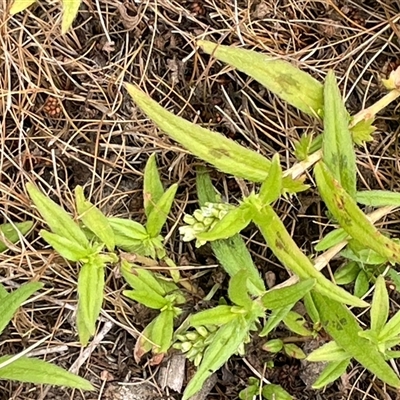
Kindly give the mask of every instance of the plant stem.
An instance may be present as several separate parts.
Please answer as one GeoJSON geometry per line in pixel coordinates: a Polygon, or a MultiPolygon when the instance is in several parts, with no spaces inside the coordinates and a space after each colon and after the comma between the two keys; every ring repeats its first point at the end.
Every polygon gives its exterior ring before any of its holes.
{"type": "MultiPolygon", "coordinates": [[[[364,120],[368,120],[373,118],[382,110],[395,100],[400,97],[400,90],[394,89],[389,92],[386,95],[371,106],[357,113],[354,117],[350,124],[350,128],[354,126],[358,123],[364,120]]],[[[289,169],[284,173],[284,176],[289,176],[295,179],[300,177],[305,171],[322,158],[322,152],[323,151],[319,150],[312,154],[304,161],[299,162],[295,164],[289,169]]]]}

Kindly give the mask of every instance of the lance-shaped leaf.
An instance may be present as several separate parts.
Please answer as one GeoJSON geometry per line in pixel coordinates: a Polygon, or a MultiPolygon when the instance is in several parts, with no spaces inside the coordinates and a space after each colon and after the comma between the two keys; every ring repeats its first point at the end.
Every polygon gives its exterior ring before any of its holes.
{"type": "Polygon", "coordinates": [[[324,115],[323,152],[323,160],[332,173],[335,178],[353,199],[356,195],[356,157],[351,134],[348,127],[349,123],[349,116],[343,102],[337,83],[336,78],[333,71],[329,71],[324,86],[324,115]]]}
{"type": "Polygon", "coordinates": [[[43,287],[43,284],[36,282],[31,282],[22,285],[17,289],[11,293],[7,293],[3,286],[2,289],[2,296],[0,304],[0,334],[1,334],[12,318],[18,309],[30,296],[43,287]]]}
{"type": "Polygon", "coordinates": [[[219,328],[212,341],[205,352],[201,363],[198,368],[197,372],[188,384],[183,395],[182,400],[187,400],[201,389],[205,380],[221,367],[232,355],[236,353],[248,334],[249,330],[249,322],[243,317],[238,317],[219,328]]]}
{"type": "Polygon", "coordinates": [[[269,315],[267,320],[262,330],[259,334],[260,337],[264,337],[268,335],[271,331],[277,327],[280,323],[288,314],[292,308],[293,308],[294,304],[288,306],[273,310],[271,314],[269,315]]]}
{"type": "Polygon", "coordinates": [[[33,225],[33,221],[24,221],[26,222],[12,223],[14,224],[9,223],[1,224],[0,227],[0,253],[8,249],[7,243],[3,242],[1,239],[3,235],[6,240],[14,244],[20,240],[20,235],[26,235],[31,229],[33,225]]]}
{"type": "Polygon", "coordinates": [[[400,245],[380,233],[369,220],[351,197],[340,185],[334,178],[331,172],[323,162],[319,162],[314,169],[317,185],[322,198],[329,210],[342,227],[351,237],[355,239],[364,246],[373,250],[377,253],[391,261],[400,262],[400,245]]]}
{"type": "Polygon", "coordinates": [[[302,360],[306,358],[306,354],[304,352],[300,347],[293,343],[287,343],[289,344],[284,344],[283,349],[286,354],[290,357],[302,360]]]}
{"type": "Polygon", "coordinates": [[[167,352],[171,345],[173,333],[173,324],[174,314],[172,310],[167,309],[161,312],[156,318],[153,326],[152,327],[150,339],[157,345],[153,349],[154,354],[161,354],[167,352]]]}
{"type": "Polygon", "coordinates": [[[37,1],[35,0],[14,0],[10,10],[10,14],[13,15],[18,13],[24,10],[37,1]]]}
{"type": "Polygon", "coordinates": [[[303,298],[305,294],[309,292],[315,285],[316,281],[315,279],[308,279],[303,281],[302,281],[288,287],[269,290],[268,292],[264,294],[261,300],[266,309],[271,309],[271,310],[285,307],[289,305],[293,305],[303,298]]]}
{"type": "Polygon", "coordinates": [[[197,43],[202,50],[218,59],[231,65],[256,80],[269,90],[290,104],[302,111],[316,117],[323,108],[323,85],[310,75],[302,71],[286,61],[276,59],[254,51],[241,49],[220,45],[207,41],[202,40],[197,43]]]}
{"type": "Polygon", "coordinates": [[[133,300],[146,306],[146,307],[159,310],[170,303],[163,297],[154,292],[150,292],[137,290],[125,290],[123,292],[124,296],[128,297],[133,300]]]}
{"type": "Polygon", "coordinates": [[[339,285],[345,285],[354,282],[358,275],[360,271],[360,267],[357,262],[351,261],[338,268],[339,269],[335,271],[334,276],[334,281],[339,285]]]}
{"type": "Polygon", "coordinates": [[[290,311],[283,319],[284,324],[286,325],[289,330],[301,336],[312,336],[313,333],[305,327],[306,322],[305,318],[296,312],[292,311],[290,311]]]}
{"type": "Polygon", "coordinates": [[[319,313],[321,317],[321,322],[324,328],[338,345],[346,351],[362,365],[384,382],[397,388],[400,388],[400,380],[394,372],[385,361],[384,357],[378,350],[375,345],[371,344],[367,339],[360,337],[358,333],[362,330],[354,316],[343,304],[326,298],[313,290],[312,294],[319,313]]]}
{"type": "MultiPolygon", "coordinates": [[[[39,359],[24,357],[20,357],[4,367],[0,368],[0,379],[38,384],[44,384],[62,386],[85,390],[94,390],[94,389],[90,382],[57,366],[39,359]]],[[[4,356],[0,358],[0,364],[1,364],[9,360],[12,356],[4,356]]]]}
{"type": "Polygon", "coordinates": [[[279,385],[275,384],[267,384],[269,385],[264,386],[262,390],[262,396],[267,400],[292,400],[295,398],[292,396],[284,389],[279,385]]]}
{"type": "Polygon", "coordinates": [[[164,193],[164,189],[161,181],[157,166],[156,159],[156,155],[154,152],[149,158],[146,164],[144,172],[143,191],[144,207],[145,213],[148,218],[155,205],[161,198],[164,193]]]}
{"type": "Polygon", "coordinates": [[[74,241],[79,245],[86,248],[89,248],[89,242],[86,236],[77,223],[75,223],[69,214],[61,207],[46,196],[31,183],[27,183],[26,188],[32,201],[47,224],[50,228],[52,232],[69,240],[74,241]]]}
{"type": "Polygon", "coordinates": [[[345,373],[350,363],[350,359],[346,359],[341,361],[335,361],[328,363],[328,364],[315,382],[311,387],[315,389],[320,389],[324,387],[333,382],[345,373]]]}
{"type": "Polygon", "coordinates": [[[139,291],[148,292],[149,294],[154,293],[164,297],[167,293],[163,285],[155,277],[152,272],[142,268],[135,268],[130,265],[127,261],[123,260],[121,264],[121,271],[122,275],[128,284],[133,288],[139,291]]]}
{"type": "Polygon", "coordinates": [[[309,292],[304,295],[303,302],[304,305],[308,315],[313,323],[317,325],[318,324],[319,326],[320,322],[320,317],[318,311],[316,307],[313,299],[311,295],[311,292],[309,292]]]}
{"type": "Polygon", "coordinates": [[[115,241],[114,232],[106,216],[96,207],[92,203],[85,199],[83,189],[80,185],[75,188],[76,207],[81,219],[87,228],[88,228],[104,243],[109,251],[113,251],[115,246],[115,241]]]}
{"type": "Polygon", "coordinates": [[[93,249],[83,247],[76,242],[62,236],[43,230],[40,231],[40,236],[49,244],[63,257],[71,261],[77,262],[85,259],[93,253],[93,249]]]}
{"type": "Polygon", "coordinates": [[[357,202],[363,205],[374,207],[395,206],[397,207],[400,206],[400,192],[385,191],[373,190],[369,190],[367,191],[361,191],[357,192],[356,197],[357,202]]]}
{"type": "Polygon", "coordinates": [[[174,200],[178,185],[174,184],[163,194],[150,213],[146,224],[146,228],[148,233],[151,237],[157,237],[160,233],[166,221],[174,200]]]}
{"type": "Polygon", "coordinates": [[[381,342],[390,340],[400,335],[400,311],[398,311],[384,326],[378,335],[378,338],[381,342]]]}
{"type": "Polygon", "coordinates": [[[155,102],[146,94],[131,84],[126,84],[126,88],[136,103],[149,118],[157,124],[159,128],[197,157],[213,165],[218,169],[226,173],[253,181],[258,182],[262,182],[266,179],[270,165],[270,161],[261,155],[242,146],[220,134],[201,127],[171,113],[166,110],[155,102]]]}
{"type": "Polygon", "coordinates": [[[134,353],[133,351],[134,357],[136,362],[139,363],[144,354],[145,354],[151,351],[153,347],[153,343],[151,339],[152,332],[156,319],[153,319],[144,329],[141,334],[138,338],[135,344],[134,353]]]}
{"type": "Polygon", "coordinates": [[[114,234],[115,243],[116,247],[128,252],[136,252],[143,253],[138,250],[143,250],[144,241],[148,239],[149,237],[145,227],[138,222],[126,219],[113,217],[107,217],[114,234]]]}
{"type": "Polygon", "coordinates": [[[278,153],[274,155],[267,179],[265,180],[261,186],[259,194],[259,198],[262,204],[270,204],[278,199],[282,193],[283,183],[282,178],[283,180],[282,170],[279,159],[279,155],[278,153]]]}
{"type": "Polygon", "coordinates": [[[79,295],[78,306],[77,327],[81,345],[87,345],[90,336],[94,335],[96,328],[96,322],[101,310],[104,289],[105,279],[104,265],[99,265],[95,263],[87,263],[82,266],[78,278],[78,297],[79,295]]]}
{"type": "Polygon", "coordinates": [[[250,207],[245,203],[244,203],[238,207],[231,210],[219,221],[215,225],[211,230],[206,232],[200,233],[195,236],[200,240],[213,241],[222,239],[226,239],[233,236],[238,233],[246,227],[251,221],[252,215],[252,211],[250,207]]]}
{"type": "Polygon", "coordinates": [[[351,357],[351,355],[333,341],[332,341],[325,344],[319,348],[315,350],[307,356],[307,361],[314,362],[325,362],[338,361],[349,360],[351,357]]]}
{"type": "Polygon", "coordinates": [[[247,279],[248,279],[246,270],[241,270],[231,278],[229,284],[228,291],[228,295],[231,301],[237,305],[244,307],[246,309],[250,309],[252,305],[252,301],[248,294],[247,283],[247,279]]]}
{"type": "MultiPolygon", "coordinates": [[[[212,250],[226,272],[232,277],[242,269],[245,269],[248,277],[248,286],[249,292],[253,295],[259,295],[265,292],[265,286],[246,246],[242,238],[237,234],[226,240],[219,240],[211,243],[212,250]]],[[[196,183],[200,205],[203,206],[208,202],[215,203],[219,200],[208,173],[200,167],[197,172],[196,183]]]]}
{"type": "Polygon", "coordinates": [[[356,278],[354,286],[354,295],[360,298],[362,297],[368,292],[369,288],[369,280],[368,276],[365,271],[361,269],[356,278]]]}
{"type": "Polygon", "coordinates": [[[379,275],[375,283],[375,288],[374,295],[372,298],[371,309],[370,313],[371,317],[371,330],[379,334],[385,325],[387,320],[389,316],[389,296],[388,292],[386,288],[385,278],[381,275],[379,275]]]}
{"type": "Polygon", "coordinates": [[[81,0],[63,0],[62,2],[63,6],[62,27],[62,34],[64,34],[68,31],[77,15],[80,6],[81,0]]]}
{"type": "Polygon", "coordinates": [[[332,231],[328,233],[325,237],[321,239],[319,243],[314,247],[316,251],[324,251],[334,246],[347,239],[349,237],[348,236],[347,232],[340,228],[332,231]]]}
{"type": "Polygon", "coordinates": [[[189,321],[191,326],[196,327],[210,325],[215,325],[220,326],[226,324],[235,319],[239,317],[239,314],[232,312],[232,307],[227,305],[220,305],[211,309],[205,310],[198,313],[194,314],[189,317],[189,321]]]}
{"type": "Polygon", "coordinates": [[[271,206],[266,205],[261,209],[254,207],[255,211],[254,219],[271,250],[284,266],[292,271],[301,279],[309,279],[311,278],[316,280],[315,290],[316,290],[330,298],[347,304],[359,307],[364,307],[368,305],[366,302],[352,295],[343,289],[337,286],[330,281],[320,272],[316,270],[308,257],[301,251],[293,240],[280,219],[271,206]]]}

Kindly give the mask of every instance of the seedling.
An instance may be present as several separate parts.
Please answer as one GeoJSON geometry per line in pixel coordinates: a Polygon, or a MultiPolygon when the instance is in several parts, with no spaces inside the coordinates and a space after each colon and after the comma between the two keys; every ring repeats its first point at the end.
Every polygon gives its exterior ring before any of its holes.
{"type": "MultiPolygon", "coordinates": [[[[124,250],[166,259],[167,263],[173,267],[172,261],[166,258],[160,234],[162,228],[165,223],[175,195],[177,185],[173,185],[166,192],[162,187],[159,177],[154,157],[151,157],[146,165],[145,178],[145,208],[148,219],[146,226],[130,220],[112,217],[108,218],[95,206],[85,199],[82,187],[78,186],[75,190],[76,209],[79,215],[79,222],[75,221],[65,210],[43,194],[32,184],[27,184],[27,190],[34,204],[52,232],[41,230],[40,234],[46,242],[52,246],[61,256],[70,261],[79,263],[81,267],[78,279],[78,294],[77,327],[81,345],[86,345],[96,329],[96,322],[102,307],[106,265],[116,263],[119,259],[115,252],[116,247],[124,250]]],[[[171,267],[171,274],[179,280],[179,274],[171,267]]]]}

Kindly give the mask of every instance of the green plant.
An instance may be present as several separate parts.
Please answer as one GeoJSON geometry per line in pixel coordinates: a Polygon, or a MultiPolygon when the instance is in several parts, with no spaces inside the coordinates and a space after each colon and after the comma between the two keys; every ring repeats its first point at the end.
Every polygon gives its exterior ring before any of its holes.
{"type": "MultiPolygon", "coordinates": [[[[14,356],[6,355],[0,357],[0,379],[39,384],[44,384],[64,386],[85,390],[93,390],[93,386],[88,381],[46,361],[26,356],[26,351],[14,356]]],[[[42,283],[32,282],[23,285],[9,294],[2,284],[0,284],[0,335],[10,322],[20,306],[34,293],[43,287],[42,283]]]]}
{"type": "Polygon", "coordinates": [[[256,398],[260,395],[265,399],[270,400],[292,400],[293,398],[290,394],[283,389],[280,385],[273,384],[261,385],[260,380],[252,377],[249,379],[248,386],[239,393],[239,400],[252,400],[256,398]]]}
{"type": "MultiPolygon", "coordinates": [[[[82,0],[62,0],[63,11],[62,24],[62,34],[65,34],[71,26],[78,12],[82,0]]],[[[14,0],[10,9],[10,14],[13,15],[23,11],[36,2],[36,0],[14,0]]]]}
{"type": "Polygon", "coordinates": [[[400,204],[398,195],[386,191],[358,192],[356,188],[356,160],[354,146],[372,139],[374,117],[381,109],[400,96],[396,75],[392,75],[386,85],[391,91],[377,103],[354,116],[350,116],[345,108],[333,71],[328,74],[323,84],[288,63],[246,50],[231,48],[200,40],[199,45],[202,50],[248,74],[290,104],[322,121],[324,126],[323,134],[313,139],[305,137],[296,144],[295,154],[302,161],[283,172],[277,155],[271,160],[241,146],[217,133],[191,123],[167,111],[134,86],[127,83],[126,88],[139,107],[165,132],[192,153],[225,173],[260,183],[260,189],[242,200],[237,206],[221,205],[208,183],[198,190],[201,208],[185,220],[189,224],[181,230],[186,240],[195,239],[198,246],[208,241],[230,276],[229,296],[234,306],[223,305],[193,315],[188,319],[192,328],[211,325],[219,327],[212,340],[204,349],[197,372],[186,388],[183,398],[187,399],[200,389],[205,379],[239,350],[269,306],[272,310],[260,334],[266,336],[283,320],[287,319],[296,301],[302,298],[310,319],[324,329],[340,349],[341,359],[329,363],[314,387],[323,386],[339,377],[353,358],[383,381],[395,387],[400,388],[400,379],[386,362],[389,353],[388,346],[395,342],[399,333],[394,330],[383,337],[362,329],[353,313],[345,304],[357,307],[369,306],[359,296],[365,293],[366,278],[373,280],[378,272],[374,271],[369,277],[363,268],[363,261],[379,267],[400,262],[400,244],[382,233],[373,224],[374,220],[364,213],[357,203],[380,207],[381,217],[400,204]],[[322,240],[319,250],[328,249],[324,255],[308,257],[298,248],[273,208],[274,202],[282,195],[287,196],[306,189],[303,173],[315,164],[314,173],[317,188],[330,214],[339,228],[322,240]],[[287,285],[300,280],[297,285],[311,285],[301,292],[300,286],[289,286],[262,293],[263,287],[253,269],[252,263],[247,263],[243,272],[232,259],[232,252],[218,252],[218,245],[232,246],[232,240],[252,221],[256,224],[276,258],[295,276],[287,285]],[[319,272],[333,255],[347,247],[342,256],[353,259],[357,256],[359,284],[354,294],[345,291],[319,272]],[[289,296],[286,302],[278,290],[288,290],[291,295],[298,294],[297,300],[289,296]]]}
{"type": "Polygon", "coordinates": [[[24,221],[26,222],[12,223],[6,223],[0,225],[0,252],[4,252],[9,248],[9,244],[15,244],[19,242],[21,236],[20,235],[24,236],[32,229],[33,225],[33,221],[24,221]]]}
{"type": "Polygon", "coordinates": [[[102,212],[85,198],[82,187],[77,186],[75,190],[75,197],[76,209],[79,215],[79,222],[74,220],[64,209],[42,193],[32,184],[28,183],[26,187],[30,197],[51,231],[41,230],[39,235],[58,252],[61,256],[70,261],[79,263],[81,267],[78,279],[78,295],[77,328],[81,344],[86,345],[96,329],[96,321],[100,313],[103,297],[106,265],[116,263],[119,259],[115,252],[116,247],[141,254],[164,258],[171,267],[171,274],[178,280],[179,275],[171,260],[165,257],[165,251],[162,244],[161,229],[165,223],[174,198],[177,186],[173,185],[165,192],[159,178],[154,156],[150,158],[146,166],[144,181],[145,201],[145,208],[148,219],[146,227],[132,220],[111,217],[107,218],[102,212]]]}
{"type": "Polygon", "coordinates": [[[181,314],[182,310],[178,306],[185,303],[186,300],[176,284],[167,280],[161,276],[142,268],[138,268],[122,260],[121,268],[121,272],[125,280],[134,290],[126,290],[122,293],[127,297],[152,309],[159,310],[158,316],[152,320],[143,331],[141,337],[137,340],[134,353],[137,363],[143,355],[150,351],[156,356],[160,358],[168,351],[172,343],[174,323],[174,319],[181,314]]]}

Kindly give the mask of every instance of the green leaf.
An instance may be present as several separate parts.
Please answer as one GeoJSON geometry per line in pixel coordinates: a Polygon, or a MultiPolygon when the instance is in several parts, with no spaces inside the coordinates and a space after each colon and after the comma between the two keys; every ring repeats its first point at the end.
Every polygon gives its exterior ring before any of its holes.
{"type": "Polygon", "coordinates": [[[368,292],[369,288],[369,279],[367,275],[364,270],[360,270],[355,281],[354,290],[354,295],[360,298],[362,297],[368,292]]]}
{"type": "Polygon", "coordinates": [[[352,127],[350,129],[354,143],[358,145],[361,145],[365,143],[373,140],[373,138],[372,134],[376,131],[376,126],[375,128],[372,124],[374,123],[374,118],[369,118],[371,119],[364,119],[362,120],[352,127]]]}
{"type": "Polygon", "coordinates": [[[356,157],[351,134],[348,127],[349,123],[349,117],[339,90],[334,72],[329,70],[324,87],[324,122],[323,145],[323,161],[330,170],[333,176],[347,192],[351,198],[355,198],[356,194],[356,157]]]}
{"type": "Polygon", "coordinates": [[[127,261],[123,260],[121,264],[121,271],[122,275],[127,283],[133,288],[139,291],[148,292],[149,294],[154,293],[160,296],[165,296],[167,292],[164,287],[159,280],[155,278],[154,273],[148,270],[141,268],[135,268],[130,265],[127,261]]]}
{"type": "Polygon", "coordinates": [[[229,283],[228,294],[229,297],[232,302],[247,309],[250,309],[252,305],[252,301],[248,294],[247,287],[247,274],[246,270],[241,270],[231,278],[229,283]]]}
{"type": "Polygon", "coordinates": [[[289,312],[283,319],[284,324],[286,325],[288,329],[297,334],[301,336],[312,336],[313,333],[305,327],[306,322],[305,318],[296,312],[292,311],[289,311],[289,312]]]}
{"type": "Polygon", "coordinates": [[[31,5],[37,1],[35,0],[14,0],[10,10],[10,14],[13,15],[14,15],[22,11],[23,11],[31,5]]]}
{"type": "Polygon", "coordinates": [[[242,316],[233,320],[219,328],[214,337],[213,340],[204,353],[202,361],[198,368],[196,373],[187,386],[183,395],[182,400],[187,400],[201,389],[205,380],[221,367],[232,355],[236,353],[248,334],[250,324],[242,316]]]}
{"type": "Polygon", "coordinates": [[[142,254],[144,250],[144,243],[149,237],[145,227],[138,222],[126,219],[110,217],[109,216],[108,220],[112,229],[114,233],[115,245],[119,248],[125,251],[130,252],[136,252],[142,254]]]}
{"type": "Polygon", "coordinates": [[[272,161],[268,176],[261,186],[259,194],[259,198],[262,204],[270,204],[277,200],[280,196],[282,192],[283,180],[282,169],[280,163],[279,155],[277,152],[272,159],[272,161]]]}
{"type": "Polygon", "coordinates": [[[149,216],[146,224],[146,228],[148,233],[150,237],[157,237],[160,233],[166,221],[174,200],[178,185],[174,184],[162,195],[160,199],[154,207],[151,212],[149,216]]]}
{"type": "Polygon", "coordinates": [[[350,246],[353,246],[354,243],[349,242],[350,245],[347,249],[342,250],[340,254],[344,257],[351,260],[355,261],[363,265],[381,265],[388,262],[387,257],[383,257],[374,251],[370,249],[361,249],[353,250],[350,246]]]}
{"type": "MultiPolygon", "coordinates": [[[[45,384],[69,387],[84,390],[94,390],[94,389],[90,382],[61,368],[57,366],[39,359],[24,357],[19,357],[19,358],[2,368],[0,368],[0,379],[39,384],[45,384]]],[[[1,364],[9,360],[12,356],[4,356],[0,358],[0,364],[1,364]]]]}
{"type": "Polygon", "coordinates": [[[387,191],[373,190],[366,191],[361,191],[357,192],[356,197],[357,203],[368,206],[373,207],[396,206],[396,207],[400,206],[400,193],[398,192],[387,191]]]}
{"type": "Polygon", "coordinates": [[[360,271],[360,267],[358,263],[354,261],[352,261],[341,266],[335,271],[334,276],[334,281],[339,285],[345,285],[354,282],[358,275],[360,271]]]}
{"type": "Polygon", "coordinates": [[[253,400],[255,396],[259,394],[260,388],[260,382],[257,378],[250,377],[246,388],[240,391],[238,396],[240,400],[253,400]]]}
{"type": "Polygon", "coordinates": [[[50,245],[63,257],[71,261],[77,262],[85,259],[93,253],[93,250],[88,248],[83,247],[76,242],[68,239],[62,236],[43,230],[40,231],[40,236],[50,245]]]}
{"type": "Polygon", "coordinates": [[[315,350],[307,356],[307,361],[312,362],[330,362],[334,361],[336,362],[350,359],[351,355],[333,341],[332,341],[325,344],[319,348],[315,350]]]}
{"type": "Polygon", "coordinates": [[[288,287],[276,289],[269,290],[262,298],[262,302],[266,309],[271,309],[271,310],[285,307],[297,303],[307,293],[315,286],[316,280],[314,279],[308,279],[297,283],[288,287]]]}
{"type": "Polygon", "coordinates": [[[354,358],[362,365],[384,382],[395,387],[400,387],[400,380],[394,372],[385,361],[383,355],[379,352],[377,348],[366,339],[359,336],[358,333],[362,330],[353,314],[341,303],[328,299],[314,291],[311,292],[319,313],[321,317],[321,321],[324,328],[334,341],[354,358]]]}
{"type": "Polygon", "coordinates": [[[390,269],[387,275],[387,276],[393,283],[395,287],[397,292],[400,292],[400,277],[398,273],[398,272],[393,269],[390,269]]]}
{"type": "Polygon", "coordinates": [[[115,246],[115,241],[114,232],[107,218],[100,210],[87,200],[85,198],[82,186],[77,186],[75,189],[76,207],[81,219],[87,228],[89,228],[106,246],[108,251],[113,251],[115,246]]]}
{"type": "Polygon", "coordinates": [[[143,195],[144,201],[144,205],[145,213],[148,218],[155,205],[161,198],[164,193],[164,189],[161,181],[157,166],[156,159],[156,155],[154,152],[149,158],[146,164],[144,172],[143,195]]]}
{"type": "Polygon", "coordinates": [[[232,312],[232,307],[227,305],[222,305],[194,314],[192,314],[189,318],[190,325],[194,327],[199,326],[211,325],[215,325],[219,326],[224,325],[235,319],[239,317],[239,315],[232,312]]]}
{"type": "Polygon", "coordinates": [[[323,87],[321,83],[316,80],[310,75],[304,72],[287,62],[282,60],[277,60],[276,57],[269,57],[263,54],[253,51],[224,46],[203,40],[197,42],[202,50],[216,58],[233,66],[259,82],[266,88],[290,104],[302,111],[315,117],[323,108],[323,87]]]}
{"type": "Polygon", "coordinates": [[[87,334],[94,335],[96,328],[96,322],[101,310],[103,300],[105,280],[105,275],[104,266],[93,263],[89,263],[82,265],[78,279],[78,294],[79,298],[78,305],[77,327],[81,344],[85,346],[88,342],[89,338],[87,334]]]}
{"type": "MultiPolygon", "coordinates": [[[[3,284],[0,283],[0,300],[1,300],[5,299],[8,295],[8,293],[3,284]]],[[[1,331],[0,333],[1,335],[1,331]]]]}
{"type": "Polygon", "coordinates": [[[263,350],[274,353],[277,353],[283,349],[284,344],[283,340],[279,339],[274,339],[267,341],[262,347],[263,350]]]}
{"type": "Polygon", "coordinates": [[[303,302],[308,315],[314,324],[320,324],[320,317],[317,309],[314,303],[313,299],[311,295],[311,292],[307,292],[309,293],[306,293],[303,299],[303,302]]]}
{"type": "Polygon", "coordinates": [[[387,341],[396,337],[400,334],[400,311],[398,311],[384,326],[381,330],[378,335],[378,338],[380,342],[387,341]]]}
{"type": "Polygon", "coordinates": [[[27,299],[37,291],[43,287],[43,284],[36,282],[31,282],[22,285],[17,289],[11,293],[7,293],[3,285],[2,290],[2,296],[0,304],[0,335],[6,327],[7,326],[18,309],[27,299]]]}
{"type": "MultiPolygon", "coordinates": [[[[237,234],[226,240],[219,240],[211,243],[212,250],[226,272],[232,277],[242,269],[246,269],[248,280],[248,289],[251,295],[260,295],[266,291],[264,282],[260,275],[242,238],[237,234]]],[[[197,192],[199,199],[200,205],[204,206],[206,202],[216,202],[219,200],[208,173],[203,168],[198,168],[196,180],[197,192]]]]}
{"type": "Polygon", "coordinates": [[[375,284],[375,288],[371,305],[370,315],[371,319],[371,330],[379,334],[385,325],[389,315],[389,298],[384,277],[381,274],[376,280],[375,284]]]}
{"type": "Polygon", "coordinates": [[[149,118],[158,125],[159,128],[197,157],[213,165],[218,169],[228,174],[247,179],[251,181],[262,182],[266,179],[270,165],[270,161],[261,155],[242,146],[220,134],[201,127],[172,114],[159,105],[143,92],[131,84],[126,84],[126,88],[129,93],[136,103],[149,118]]]}
{"type": "Polygon", "coordinates": [[[293,304],[282,308],[273,310],[271,314],[269,316],[262,330],[259,334],[260,337],[264,337],[268,335],[273,329],[277,327],[280,323],[288,314],[293,307],[295,305],[293,304]]]}
{"type": "MultiPolygon", "coordinates": [[[[26,222],[12,223],[6,223],[0,225],[0,239],[2,238],[2,235],[10,242],[14,244],[20,240],[20,235],[25,235],[32,229],[33,223],[32,221],[24,221],[26,222]]],[[[0,240],[0,248],[0,252],[5,252],[8,248],[8,244],[0,240]]]]}
{"type": "Polygon", "coordinates": [[[255,215],[254,220],[275,256],[280,260],[283,265],[291,270],[301,279],[316,279],[315,291],[316,290],[330,298],[347,304],[359,307],[364,307],[368,305],[366,302],[350,294],[327,279],[321,272],[317,271],[310,260],[298,247],[288,232],[279,217],[274,211],[271,206],[266,205],[261,209],[255,209],[255,215]]]}
{"type": "Polygon", "coordinates": [[[62,28],[62,34],[64,34],[68,31],[77,15],[80,6],[81,0],[64,0],[62,1],[63,7],[62,28]]]}
{"type": "Polygon", "coordinates": [[[300,347],[293,343],[287,343],[289,344],[284,344],[283,348],[285,353],[290,357],[301,360],[306,358],[306,354],[304,352],[300,347]]]}
{"type": "Polygon", "coordinates": [[[137,339],[134,350],[134,357],[136,362],[139,363],[139,362],[143,355],[151,351],[153,347],[153,342],[150,338],[152,337],[152,333],[153,329],[156,319],[153,319],[144,329],[137,339]]]}
{"type": "Polygon", "coordinates": [[[320,389],[326,386],[337,379],[345,373],[350,363],[350,359],[346,359],[341,361],[330,362],[325,368],[318,378],[311,387],[315,389],[320,389]]]}
{"type": "Polygon", "coordinates": [[[292,400],[295,398],[292,396],[285,390],[279,385],[275,384],[269,384],[265,386],[264,386],[262,390],[262,395],[265,399],[270,400],[292,400]]]}
{"type": "Polygon", "coordinates": [[[311,152],[310,153],[311,146],[313,139],[313,135],[303,134],[300,138],[300,140],[295,142],[294,154],[298,162],[299,161],[305,161],[308,157],[311,152]]]}
{"type": "Polygon", "coordinates": [[[400,262],[400,245],[386,237],[375,228],[368,218],[357,205],[355,201],[348,194],[333,177],[331,173],[324,163],[319,162],[314,169],[317,185],[323,200],[332,214],[346,232],[364,246],[373,250],[377,253],[391,261],[400,262]]]}
{"type": "Polygon", "coordinates": [[[238,233],[242,230],[251,222],[252,210],[245,203],[240,206],[231,210],[219,221],[215,225],[212,229],[207,232],[200,233],[196,235],[196,238],[200,240],[213,241],[222,239],[226,239],[233,236],[238,233]]]}
{"type": "Polygon", "coordinates": [[[126,291],[123,291],[123,295],[135,301],[144,305],[149,308],[160,310],[164,307],[170,303],[163,297],[154,292],[150,293],[146,291],[134,290],[126,291]]]}
{"type": "Polygon", "coordinates": [[[170,347],[172,342],[173,330],[173,324],[174,314],[172,310],[163,310],[156,318],[149,339],[151,339],[158,347],[153,348],[153,352],[156,354],[162,354],[167,352],[170,347]]]}
{"type": "Polygon", "coordinates": [[[316,251],[323,251],[327,250],[332,247],[347,239],[349,237],[348,236],[347,232],[340,228],[332,231],[328,233],[325,237],[321,239],[319,243],[314,247],[316,251]]]}
{"type": "Polygon", "coordinates": [[[77,223],[75,223],[68,213],[61,207],[54,202],[49,198],[41,193],[33,184],[27,183],[26,188],[31,199],[45,221],[50,228],[52,232],[64,238],[77,243],[80,247],[89,248],[89,243],[86,236],[77,223]]]}

